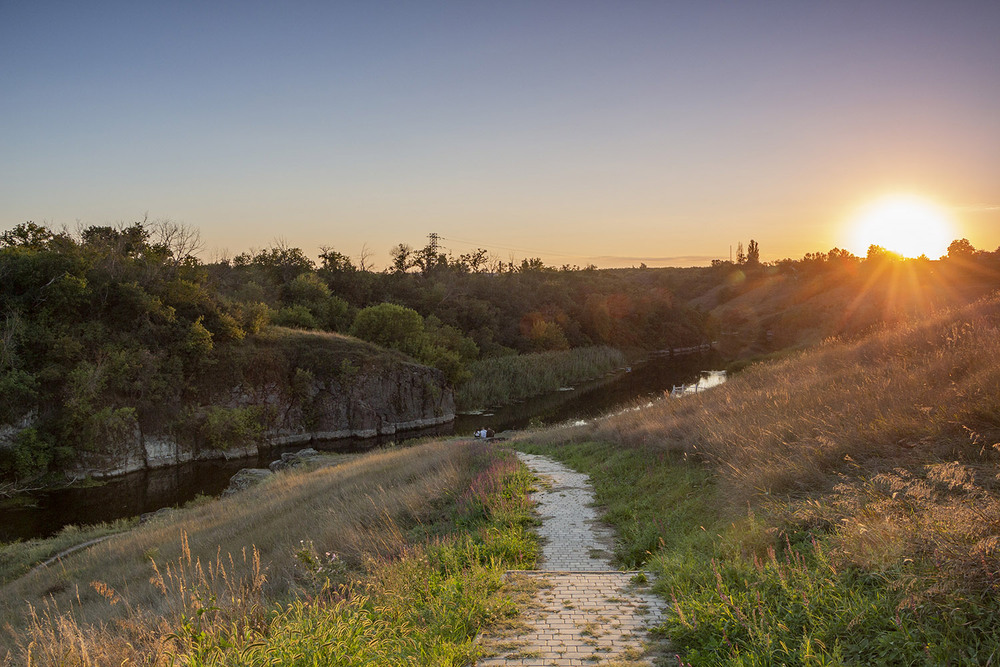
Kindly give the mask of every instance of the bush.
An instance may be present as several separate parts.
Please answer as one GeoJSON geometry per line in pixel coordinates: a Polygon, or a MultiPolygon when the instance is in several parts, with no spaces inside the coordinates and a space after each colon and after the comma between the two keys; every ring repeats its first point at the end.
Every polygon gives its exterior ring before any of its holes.
{"type": "Polygon", "coordinates": [[[423,318],[415,310],[390,303],[384,303],[362,309],[356,315],[350,330],[352,336],[386,347],[392,348],[414,357],[419,357],[425,341],[423,318]]]}
{"type": "Polygon", "coordinates": [[[37,397],[38,383],[35,377],[31,374],[21,370],[10,370],[0,373],[0,394],[3,398],[0,402],[0,424],[7,424],[12,423],[31,410],[37,397]]]}
{"type": "Polygon", "coordinates": [[[264,430],[265,415],[261,408],[254,406],[239,408],[228,408],[213,406],[206,410],[203,424],[201,430],[205,441],[213,448],[223,450],[234,449],[258,442],[264,430]]]}
{"type": "Polygon", "coordinates": [[[294,305],[275,311],[271,311],[269,318],[272,324],[288,327],[295,328],[315,330],[320,328],[319,323],[307,307],[303,305],[294,305]]]}
{"type": "Polygon", "coordinates": [[[34,478],[46,473],[55,456],[55,448],[51,442],[41,436],[35,428],[28,428],[20,431],[14,438],[13,446],[9,448],[0,448],[0,470],[6,475],[13,475],[15,479],[24,480],[34,478]]]}
{"type": "Polygon", "coordinates": [[[352,320],[352,308],[345,300],[337,296],[332,295],[315,305],[313,311],[317,319],[324,329],[334,331],[345,331],[350,327],[352,320]]]}

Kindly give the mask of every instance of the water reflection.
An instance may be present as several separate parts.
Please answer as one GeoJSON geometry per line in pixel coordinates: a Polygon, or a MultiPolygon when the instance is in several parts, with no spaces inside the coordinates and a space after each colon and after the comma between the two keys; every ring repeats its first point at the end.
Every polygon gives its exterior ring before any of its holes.
{"type": "Polygon", "coordinates": [[[676,385],[697,381],[703,370],[718,364],[720,359],[713,351],[702,354],[677,357],[657,354],[632,366],[629,372],[619,371],[606,377],[575,387],[573,391],[561,391],[531,399],[522,403],[497,409],[485,415],[464,414],[457,416],[454,427],[456,433],[467,435],[482,427],[491,428],[498,432],[509,429],[525,428],[534,418],[545,424],[555,424],[574,420],[595,418],[641,398],[661,398],[676,385]]]}
{"type": "MultiPolygon", "coordinates": [[[[228,486],[230,477],[244,467],[266,467],[285,452],[294,452],[310,446],[322,451],[345,453],[366,451],[395,440],[398,436],[381,436],[367,439],[349,438],[323,441],[273,448],[261,453],[258,457],[198,462],[134,473],[114,478],[98,486],[69,488],[34,494],[32,507],[0,508],[0,542],[49,536],[67,525],[85,525],[134,516],[185,503],[200,494],[219,495],[228,486]]],[[[451,434],[453,428],[449,424],[406,433],[409,438],[451,434]]]]}
{"type": "Polygon", "coordinates": [[[301,444],[271,449],[254,458],[225,461],[208,461],[130,474],[92,488],[73,488],[37,494],[34,507],[0,508],[0,541],[49,536],[69,524],[83,525],[133,516],[184,503],[199,494],[218,495],[227,487],[230,477],[244,467],[265,467],[284,452],[297,451],[307,446],[339,453],[365,451],[390,441],[438,435],[470,435],[478,428],[485,427],[500,431],[526,427],[534,418],[548,424],[593,418],[645,397],[661,398],[675,385],[695,381],[704,369],[712,367],[719,361],[712,353],[675,358],[665,355],[654,355],[647,360],[633,365],[629,372],[621,371],[578,386],[569,391],[560,391],[496,410],[488,415],[459,415],[454,423],[392,436],[367,439],[348,439],[301,444]]]}

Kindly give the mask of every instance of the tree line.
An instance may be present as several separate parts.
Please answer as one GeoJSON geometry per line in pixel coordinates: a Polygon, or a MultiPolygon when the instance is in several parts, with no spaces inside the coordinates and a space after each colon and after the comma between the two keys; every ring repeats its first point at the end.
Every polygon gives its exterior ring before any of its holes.
{"type": "Polygon", "coordinates": [[[192,427],[212,433],[253,431],[255,415],[205,411],[207,388],[223,366],[248,355],[236,354],[274,325],[349,334],[401,352],[444,371],[453,384],[467,378],[469,363],[485,357],[604,344],[619,347],[656,348],[701,341],[704,317],[675,298],[666,273],[555,269],[537,260],[489,264],[485,250],[454,257],[447,253],[396,249],[397,264],[377,272],[328,247],[315,262],[300,248],[279,244],[208,264],[198,260],[199,233],[180,224],[139,222],[117,226],[90,226],[73,233],[28,222],[0,234],[0,423],[9,446],[0,447],[0,476],[25,480],[70,463],[79,452],[124,439],[140,425],[145,432],[192,427]]]}
{"type": "MultiPolygon", "coordinates": [[[[302,249],[282,243],[206,264],[196,257],[201,245],[197,231],[175,223],[142,221],[118,226],[90,226],[73,233],[28,222],[0,234],[0,415],[0,435],[13,445],[0,448],[0,475],[26,479],[71,461],[77,452],[120,439],[140,425],[145,430],[197,428],[219,437],[252,431],[259,415],[198,412],[209,399],[205,389],[227,364],[249,363],[251,344],[275,326],[350,334],[441,369],[454,386],[464,382],[474,361],[523,353],[603,345],[620,349],[651,350],[699,344],[742,326],[748,311],[719,311],[721,305],[778,277],[812,294],[841,284],[867,288],[900,266],[914,275],[937,277],[929,285],[959,286],[967,293],[997,288],[1000,252],[979,251],[963,238],[953,242],[944,261],[903,260],[874,245],[863,259],[841,249],[768,263],[760,261],[760,246],[753,240],[737,262],[717,261],[707,268],[609,269],[546,266],[538,257],[503,263],[481,249],[455,256],[432,243],[415,250],[404,243],[393,248],[393,263],[381,272],[328,246],[313,260],[302,249]]],[[[773,321],[791,328],[791,320],[750,314],[762,336],[773,321]]],[[[812,325],[815,318],[802,311],[795,326],[812,325]]]]}

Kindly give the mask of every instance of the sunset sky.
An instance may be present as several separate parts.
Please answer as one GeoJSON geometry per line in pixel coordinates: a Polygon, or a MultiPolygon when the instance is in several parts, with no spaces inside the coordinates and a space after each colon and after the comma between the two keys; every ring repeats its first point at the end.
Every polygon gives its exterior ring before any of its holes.
{"type": "Polygon", "coordinates": [[[378,269],[388,263],[388,248],[402,241],[420,247],[434,231],[456,255],[480,245],[503,259],[540,256],[548,263],[608,266],[705,264],[754,237],[765,261],[852,245],[848,222],[868,202],[890,193],[913,193],[936,203],[955,221],[955,235],[991,251],[1000,245],[1000,1],[699,2],[481,1],[441,2],[63,2],[0,0],[0,230],[30,220],[58,227],[168,218],[201,229],[207,260],[284,240],[314,256],[323,245],[356,257],[366,245],[378,269]]]}

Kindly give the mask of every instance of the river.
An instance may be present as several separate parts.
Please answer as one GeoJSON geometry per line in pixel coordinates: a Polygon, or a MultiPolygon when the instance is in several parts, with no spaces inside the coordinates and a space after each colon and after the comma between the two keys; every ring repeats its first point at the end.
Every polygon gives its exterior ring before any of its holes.
{"type": "MultiPolygon", "coordinates": [[[[285,451],[296,451],[307,445],[271,449],[257,458],[201,462],[126,475],[96,486],[70,488],[34,494],[31,506],[0,507],[0,542],[49,536],[67,525],[84,525],[133,516],[185,503],[200,494],[217,496],[227,487],[231,476],[244,467],[265,467],[285,451]]],[[[479,428],[486,427],[498,431],[523,428],[533,421],[550,424],[593,418],[642,399],[660,398],[676,384],[695,382],[703,370],[719,365],[714,353],[678,357],[654,355],[632,367],[593,381],[482,414],[470,415],[460,414],[452,424],[395,436],[369,439],[348,439],[315,443],[311,446],[324,451],[345,452],[365,451],[394,440],[441,435],[470,435],[479,428]]]]}

